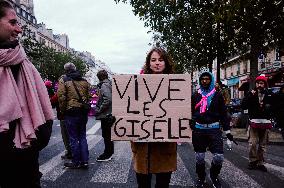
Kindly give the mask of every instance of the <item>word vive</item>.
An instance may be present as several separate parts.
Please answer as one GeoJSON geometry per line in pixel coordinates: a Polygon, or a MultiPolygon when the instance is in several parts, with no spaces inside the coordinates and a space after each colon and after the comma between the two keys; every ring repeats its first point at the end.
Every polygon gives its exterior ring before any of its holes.
{"type": "Polygon", "coordinates": [[[116,122],[112,125],[112,140],[128,140],[144,142],[165,142],[190,141],[191,137],[190,121],[191,117],[191,79],[189,74],[178,74],[166,75],[162,74],[158,75],[148,74],[143,75],[115,75],[112,80],[113,114],[116,118],[116,122]]]}

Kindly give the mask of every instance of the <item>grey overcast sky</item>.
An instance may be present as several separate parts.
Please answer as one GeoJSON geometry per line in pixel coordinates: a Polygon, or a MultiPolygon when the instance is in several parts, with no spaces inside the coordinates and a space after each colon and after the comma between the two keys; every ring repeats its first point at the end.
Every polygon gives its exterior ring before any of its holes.
{"type": "Polygon", "coordinates": [[[144,22],[134,15],[132,11],[132,7],[128,4],[121,3],[117,4],[112,0],[34,0],[34,10],[38,23],[42,22],[46,24],[47,28],[53,29],[53,34],[61,34],[66,33],[69,37],[70,47],[78,51],[90,51],[96,58],[105,62],[111,69],[114,73],[138,73],[143,65],[147,53],[151,47],[148,45],[151,40],[151,34],[147,34],[148,28],[144,28],[144,22]]]}

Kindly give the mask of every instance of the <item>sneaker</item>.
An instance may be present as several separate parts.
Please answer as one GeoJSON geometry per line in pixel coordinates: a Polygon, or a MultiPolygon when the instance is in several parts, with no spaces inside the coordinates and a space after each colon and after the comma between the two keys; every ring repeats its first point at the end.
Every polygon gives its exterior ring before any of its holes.
{"type": "Polygon", "coordinates": [[[96,160],[96,161],[101,162],[110,161],[112,159],[112,155],[109,155],[103,154],[99,156],[96,160]]]}
{"type": "Polygon", "coordinates": [[[213,187],[216,188],[221,188],[222,187],[221,184],[220,180],[217,178],[213,178],[215,179],[211,179],[213,184],[213,187]]]}
{"type": "Polygon", "coordinates": [[[77,169],[81,168],[81,165],[80,164],[76,164],[72,162],[68,162],[64,163],[64,166],[71,169],[77,169]]]}
{"type": "Polygon", "coordinates": [[[267,172],[267,168],[263,165],[259,165],[258,164],[257,169],[264,172],[267,172]]]}
{"type": "Polygon", "coordinates": [[[72,159],[72,155],[70,154],[64,154],[66,155],[62,155],[61,158],[62,159],[72,159]]]}
{"type": "Polygon", "coordinates": [[[257,161],[253,161],[255,162],[249,162],[248,167],[248,169],[252,170],[257,169],[257,161]]]}
{"type": "Polygon", "coordinates": [[[196,188],[204,188],[204,185],[205,181],[200,179],[198,179],[195,185],[196,188]]]}
{"type": "Polygon", "coordinates": [[[80,166],[82,169],[88,169],[89,167],[88,162],[83,162],[85,163],[81,163],[80,166]]]}

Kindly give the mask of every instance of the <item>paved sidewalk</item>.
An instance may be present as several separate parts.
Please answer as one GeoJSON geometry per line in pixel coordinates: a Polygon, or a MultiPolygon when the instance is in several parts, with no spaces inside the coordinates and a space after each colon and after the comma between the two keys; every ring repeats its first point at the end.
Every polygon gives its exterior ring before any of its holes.
{"type": "MultiPolygon", "coordinates": [[[[276,145],[284,145],[284,141],[279,130],[275,130],[271,129],[269,133],[269,144],[276,145]]],[[[231,131],[232,134],[237,141],[248,141],[248,137],[246,129],[242,128],[232,128],[231,131]]]]}

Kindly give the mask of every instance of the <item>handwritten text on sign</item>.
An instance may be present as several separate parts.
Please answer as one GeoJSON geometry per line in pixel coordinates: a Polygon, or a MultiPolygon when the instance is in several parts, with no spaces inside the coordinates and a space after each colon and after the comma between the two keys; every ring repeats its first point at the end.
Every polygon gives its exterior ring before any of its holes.
{"type": "Polygon", "coordinates": [[[165,142],[188,141],[191,139],[191,131],[189,123],[191,118],[191,80],[190,75],[186,74],[159,75],[147,74],[142,75],[114,75],[112,81],[112,108],[113,114],[116,118],[116,121],[112,127],[112,140],[129,140],[147,142],[165,142]]]}

